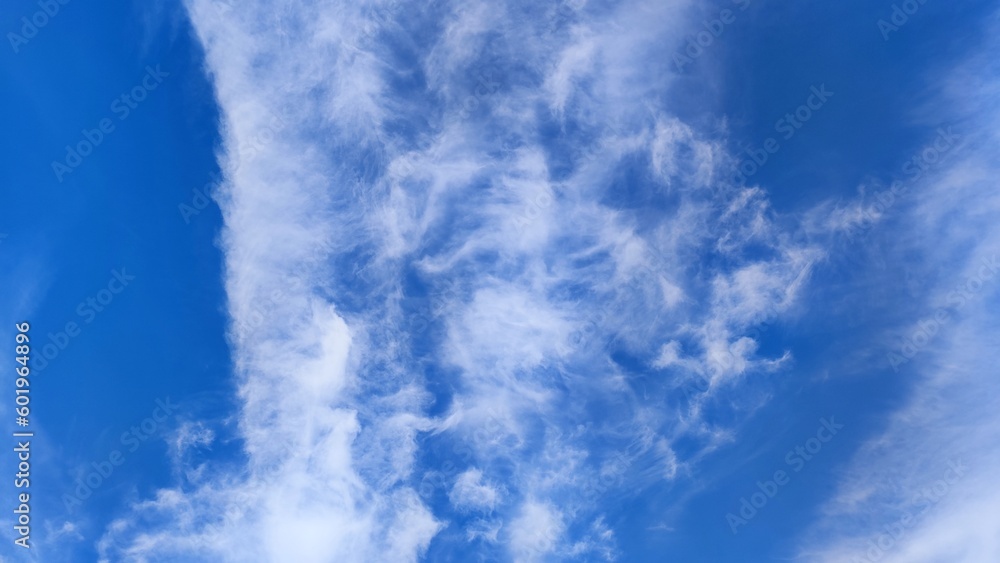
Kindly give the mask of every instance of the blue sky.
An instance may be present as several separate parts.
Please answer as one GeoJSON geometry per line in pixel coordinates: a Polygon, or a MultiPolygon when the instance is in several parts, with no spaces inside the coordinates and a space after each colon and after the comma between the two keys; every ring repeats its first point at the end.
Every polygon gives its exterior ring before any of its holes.
{"type": "MultiPolygon", "coordinates": [[[[16,323],[31,323],[31,549],[15,545],[14,513],[5,511],[0,561],[431,561],[986,562],[1000,560],[996,436],[997,230],[998,13],[993,2],[719,2],[403,3],[160,1],[104,5],[16,0],[0,7],[5,37],[0,98],[7,126],[0,175],[1,324],[13,358],[16,323]]],[[[0,412],[16,432],[12,376],[0,412]]],[[[13,477],[18,458],[0,455],[0,471],[13,477]]],[[[17,492],[10,478],[2,497],[12,510],[17,492]]]]}

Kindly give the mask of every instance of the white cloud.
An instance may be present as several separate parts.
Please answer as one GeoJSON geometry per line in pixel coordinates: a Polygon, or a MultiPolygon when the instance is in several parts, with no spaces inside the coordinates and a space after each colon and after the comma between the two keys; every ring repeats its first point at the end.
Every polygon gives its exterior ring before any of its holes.
{"type": "MultiPolygon", "coordinates": [[[[990,48],[948,73],[933,97],[936,107],[950,107],[949,115],[934,110],[933,118],[955,120],[955,130],[965,139],[949,158],[920,177],[900,204],[886,214],[886,228],[892,227],[892,253],[909,257],[906,267],[917,278],[928,280],[927,290],[900,300],[903,313],[890,337],[876,340],[881,361],[916,330],[924,330],[923,343],[901,368],[912,386],[905,403],[887,415],[884,428],[870,436],[844,469],[835,494],[825,505],[820,518],[802,539],[800,559],[819,562],[878,561],[885,563],[951,561],[973,563],[1000,560],[1000,517],[993,507],[1000,499],[994,472],[1000,461],[995,439],[1000,423],[994,399],[1000,391],[994,368],[999,360],[994,337],[1000,327],[995,313],[1000,297],[1000,274],[984,277],[983,261],[1000,253],[1000,230],[995,218],[1000,215],[1000,199],[994,186],[1000,158],[996,124],[1000,121],[999,73],[990,48]]],[[[995,48],[995,29],[988,43],[995,48]]]]}
{"type": "Polygon", "coordinates": [[[475,469],[471,469],[462,473],[457,479],[449,495],[450,500],[454,506],[461,510],[473,510],[492,511],[497,505],[503,492],[496,487],[483,482],[482,471],[475,469]]]}
{"type": "MultiPolygon", "coordinates": [[[[615,538],[594,501],[615,495],[599,478],[641,486],[686,475],[686,464],[732,436],[690,412],[664,411],[664,399],[692,372],[738,386],[741,374],[775,367],[783,358],[758,358],[750,327],[771,312],[781,316],[793,306],[819,250],[793,242],[770,210],[764,191],[727,185],[725,146],[656,108],[670,83],[669,72],[650,73],[649,60],[669,64],[665,46],[680,36],[686,2],[626,2],[612,9],[579,5],[543,21],[544,8],[488,3],[432,6],[372,5],[381,18],[372,36],[367,7],[329,1],[244,3],[223,13],[209,0],[188,2],[223,114],[225,182],[216,195],[226,224],[221,236],[239,396],[239,431],[247,458],[245,467],[221,466],[198,473],[195,486],[165,489],[110,526],[100,546],[106,559],[165,560],[417,561],[455,514],[432,510],[428,495],[447,494],[456,510],[491,512],[459,534],[525,561],[592,553],[612,560],[615,538]],[[634,377],[610,352],[624,350],[666,374],[640,392],[634,377]],[[672,442],[691,434],[700,453],[679,455],[672,442]],[[447,471],[431,444],[463,454],[447,471]],[[541,134],[552,127],[574,130],[553,143],[541,134]],[[415,487],[428,474],[442,481],[441,489],[415,487]],[[588,416],[606,402],[618,406],[596,421],[588,416]],[[275,138],[264,145],[248,143],[269,127],[275,138]],[[440,21],[440,28],[411,30],[413,21],[440,21]],[[691,268],[705,254],[719,258],[712,267],[691,268]],[[642,182],[623,181],[626,166],[634,166],[642,182]]],[[[700,400],[729,392],[715,384],[700,400]]]]}

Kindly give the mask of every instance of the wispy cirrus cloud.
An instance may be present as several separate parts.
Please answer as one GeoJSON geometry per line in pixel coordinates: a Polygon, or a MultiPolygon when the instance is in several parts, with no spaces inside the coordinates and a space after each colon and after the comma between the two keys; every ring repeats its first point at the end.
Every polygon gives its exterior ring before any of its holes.
{"type": "MultiPolygon", "coordinates": [[[[764,190],[730,184],[724,140],[696,131],[662,106],[672,80],[667,53],[687,27],[687,2],[581,3],[556,12],[533,4],[350,5],[331,1],[296,3],[251,2],[225,11],[209,0],[188,2],[223,115],[222,185],[215,195],[226,222],[221,236],[240,409],[235,415],[244,456],[230,463],[183,474],[179,484],[133,506],[129,515],[110,526],[99,547],[106,560],[349,561],[415,561],[430,553],[469,553],[520,561],[616,557],[616,533],[603,512],[628,499],[594,483],[626,481],[634,489],[688,477],[700,457],[728,440],[757,403],[741,401],[737,392],[749,372],[779,369],[789,355],[760,356],[750,330],[766,316],[793,312],[813,264],[824,252],[796,237],[797,225],[771,209],[764,190]],[[249,159],[238,153],[277,114],[285,125],[249,159]],[[365,18],[373,11],[394,14],[372,34],[365,18]],[[681,388],[695,376],[710,382],[695,398],[681,388]],[[444,484],[427,492],[417,485],[433,471],[444,484]],[[723,421],[705,414],[704,406],[733,411],[723,421]]],[[[200,428],[197,443],[223,434],[200,428]]]]}
{"type": "Polygon", "coordinates": [[[996,189],[1000,71],[990,55],[996,49],[995,18],[978,51],[953,69],[935,71],[930,97],[935,106],[922,108],[917,115],[922,120],[950,121],[963,140],[947,158],[916,179],[905,200],[885,220],[891,231],[891,255],[909,257],[904,269],[918,282],[909,284],[893,304],[893,322],[875,340],[873,357],[886,368],[893,366],[913,382],[907,400],[886,417],[885,426],[866,441],[843,470],[836,494],[825,504],[816,523],[801,541],[802,561],[979,562],[1000,558],[1000,521],[988,507],[1000,498],[993,474],[1000,460],[995,437],[1000,424],[992,399],[998,391],[995,374],[997,318],[994,313],[1000,293],[1000,275],[990,269],[1000,251],[1000,234],[996,221],[1000,208],[996,189]],[[921,343],[919,353],[895,364],[891,357],[915,336],[921,343]]]}

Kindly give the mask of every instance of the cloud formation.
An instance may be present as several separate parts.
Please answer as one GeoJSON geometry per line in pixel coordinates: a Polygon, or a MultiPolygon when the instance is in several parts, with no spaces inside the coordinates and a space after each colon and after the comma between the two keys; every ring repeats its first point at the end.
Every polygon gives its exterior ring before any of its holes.
{"type": "Polygon", "coordinates": [[[996,48],[996,17],[988,41],[956,68],[938,71],[929,95],[937,107],[949,107],[948,113],[922,107],[917,118],[943,122],[942,128],[961,139],[949,152],[926,167],[899,202],[883,218],[892,232],[890,254],[911,258],[901,266],[924,284],[907,286],[892,307],[900,316],[873,345],[879,348],[876,360],[906,376],[911,387],[906,401],[886,417],[885,427],[873,433],[843,469],[836,493],[822,508],[818,520],[800,541],[800,560],[827,562],[922,562],[949,561],[975,563],[1000,559],[1000,519],[992,508],[1000,499],[994,474],[1000,460],[995,439],[1000,423],[993,399],[997,393],[995,334],[999,328],[995,313],[1000,293],[1000,230],[995,219],[1000,213],[1000,199],[995,188],[997,172],[1000,68],[990,55],[996,48]]]}
{"type": "MultiPolygon", "coordinates": [[[[725,140],[698,131],[675,116],[662,100],[670,93],[669,48],[689,22],[687,2],[434,4],[254,1],[231,6],[207,0],[187,2],[222,113],[221,184],[214,195],[223,212],[222,246],[240,410],[235,414],[242,455],[228,463],[181,473],[177,487],[162,490],[111,525],[100,544],[103,560],[276,561],[415,561],[429,553],[461,553],[519,561],[616,557],[616,534],[604,513],[628,497],[619,492],[688,477],[701,456],[726,442],[760,402],[739,397],[749,374],[780,369],[791,355],[760,356],[752,328],[766,319],[793,313],[821,249],[804,242],[797,223],[773,211],[763,189],[731,185],[725,140]]],[[[225,433],[193,427],[181,440],[204,446],[225,433]]]]}

